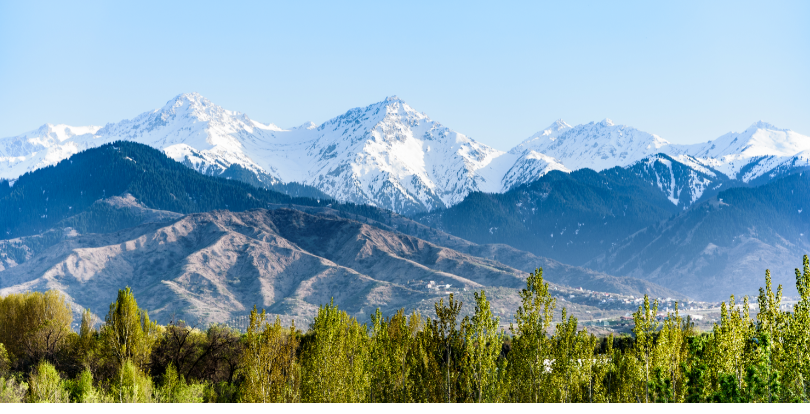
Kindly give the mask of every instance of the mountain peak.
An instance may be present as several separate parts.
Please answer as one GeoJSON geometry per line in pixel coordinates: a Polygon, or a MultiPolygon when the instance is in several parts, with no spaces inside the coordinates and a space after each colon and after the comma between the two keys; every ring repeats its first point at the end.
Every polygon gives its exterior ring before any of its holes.
{"type": "Polygon", "coordinates": [[[787,129],[782,129],[775,126],[774,125],[764,121],[760,120],[751,125],[748,129],[762,129],[769,130],[782,131],[786,132],[791,130],[787,129]]]}
{"type": "Polygon", "coordinates": [[[93,134],[101,128],[100,126],[73,126],[62,124],[56,124],[46,123],[36,130],[32,132],[43,137],[53,138],[61,142],[78,135],[93,134]]]}
{"type": "Polygon", "coordinates": [[[550,135],[556,132],[562,131],[563,130],[572,128],[572,126],[568,124],[564,121],[562,119],[558,119],[548,127],[542,131],[542,135],[550,135]]]}
{"type": "Polygon", "coordinates": [[[299,130],[304,129],[309,130],[317,128],[317,125],[312,122],[313,121],[309,121],[297,127],[291,128],[294,130],[299,130]]]}
{"type": "Polygon", "coordinates": [[[196,92],[192,92],[188,93],[182,93],[176,96],[167,102],[167,105],[179,103],[190,102],[200,102],[200,103],[204,102],[210,104],[211,102],[200,94],[196,92]]]}
{"type": "Polygon", "coordinates": [[[607,117],[600,122],[601,125],[606,126],[613,126],[615,125],[613,121],[607,117]]]}

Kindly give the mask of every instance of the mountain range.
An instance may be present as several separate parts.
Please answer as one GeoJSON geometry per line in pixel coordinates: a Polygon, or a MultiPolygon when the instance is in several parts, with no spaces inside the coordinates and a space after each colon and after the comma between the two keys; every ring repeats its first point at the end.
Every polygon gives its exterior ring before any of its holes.
{"type": "MultiPolygon", "coordinates": [[[[103,312],[116,286],[130,285],[149,296],[149,308],[165,319],[173,315],[216,323],[241,315],[255,303],[287,319],[307,320],[330,297],[359,317],[376,307],[429,311],[434,296],[452,291],[463,297],[485,287],[505,316],[514,311],[525,274],[542,266],[557,292],[665,297],[717,301],[734,294],[754,294],[767,267],[792,295],[792,269],[810,249],[810,222],[805,211],[810,195],[810,137],[762,122],[707,143],[677,146],[658,136],[607,120],[574,126],[559,120],[504,153],[444,126],[394,96],[321,123],[285,129],[218,107],[198,94],[182,94],[156,110],[100,128],[47,124],[35,131],[0,140],[0,293],[53,288],[65,292],[76,306],[103,312]]],[[[607,308],[576,306],[578,316],[589,318],[608,312],[607,308]]]]}
{"type": "Polygon", "coordinates": [[[615,167],[628,168],[645,178],[682,210],[701,200],[705,192],[724,187],[764,183],[775,177],[810,166],[810,137],[759,121],[741,133],[729,133],[705,144],[675,145],[662,138],[609,120],[574,126],[558,121],[506,152],[489,147],[443,125],[394,96],[363,108],[355,108],[318,126],[311,122],[289,130],[250,119],[247,115],[223,109],[198,94],[181,94],[160,108],[104,127],[92,126],[79,127],[46,124],[34,131],[0,140],[0,177],[12,181],[26,172],[54,164],[82,150],[119,140],[139,142],[163,150],[168,156],[204,174],[236,179],[289,194],[372,205],[404,214],[426,212],[458,205],[471,192],[502,193],[539,178],[553,170],[567,172],[587,167],[599,172],[615,167]],[[672,160],[679,162],[678,172],[670,167],[672,160]]]}
{"type": "MultiPolygon", "coordinates": [[[[472,291],[485,288],[498,313],[508,316],[515,310],[527,273],[542,266],[560,300],[570,300],[572,294],[623,295],[683,298],[678,292],[637,278],[618,277],[562,263],[503,245],[479,245],[423,225],[398,214],[371,206],[294,197],[233,180],[203,175],[167,157],[165,153],[141,144],[121,141],[80,152],[58,163],[23,175],[12,185],[0,186],[1,225],[7,235],[0,243],[0,294],[32,290],[56,289],[66,294],[77,310],[87,308],[102,317],[118,288],[131,285],[155,318],[164,321],[174,318],[200,323],[225,322],[244,315],[255,303],[286,320],[310,321],[318,306],[333,300],[357,317],[366,316],[378,307],[387,313],[399,308],[428,312],[436,298],[453,291],[470,306],[472,291]]],[[[615,315],[619,310],[590,305],[574,305],[580,318],[615,315]]]]}

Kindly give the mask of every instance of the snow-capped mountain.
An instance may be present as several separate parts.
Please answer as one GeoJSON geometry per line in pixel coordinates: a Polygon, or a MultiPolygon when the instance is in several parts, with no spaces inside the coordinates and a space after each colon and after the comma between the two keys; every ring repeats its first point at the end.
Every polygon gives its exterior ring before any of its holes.
{"type": "Polygon", "coordinates": [[[506,152],[491,148],[445,126],[419,112],[395,96],[363,108],[355,108],[318,126],[311,122],[289,130],[250,119],[247,115],[222,108],[195,93],[178,95],[161,108],[103,127],[77,127],[47,124],[32,132],[0,140],[0,179],[14,180],[24,173],[56,163],[80,151],[116,140],[134,141],[162,149],[168,156],[206,174],[242,179],[250,174],[250,183],[268,187],[290,183],[303,183],[339,200],[370,204],[404,213],[427,211],[456,204],[472,191],[501,192],[531,182],[553,170],[568,172],[586,167],[599,171],[618,166],[631,169],[661,189],[674,204],[688,207],[709,190],[721,186],[728,180],[759,181],[809,165],[810,138],[760,121],[741,133],[730,133],[705,144],[675,145],[658,136],[606,120],[573,126],[559,120],[506,152]]]}
{"type": "Polygon", "coordinates": [[[597,123],[593,122],[572,127],[561,120],[544,130],[533,135],[514,148],[509,152],[516,152],[530,149],[554,158],[571,170],[589,168],[599,171],[617,166],[627,166],[649,155],[658,153],[671,144],[662,138],[624,125],[616,125],[609,118],[597,123]]]}
{"type": "Polygon", "coordinates": [[[401,212],[429,210],[458,203],[470,192],[493,187],[489,181],[500,177],[485,177],[477,172],[503,153],[471,139],[436,122],[423,113],[418,112],[397,97],[390,97],[383,101],[363,108],[356,108],[315,128],[309,127],[286,131],[271,131],[265,147],[255,154],[262,163],[275,171],[282,180],[300,182],[311,185],[340,200],[377,205],[401,212]]]}
{"type": "Polygon", "coordinates": [[[798,154],[810,149],[810,137],[760,121],[756,123],[741,133],[728,133],[713,141],[691,145],[676,145],[654,134],[650,134],[625,125],[617,125],[607,119],[597,123],[590,123],[573,127],[560,120],[548,128],[533,135],[511,150],[510,154],[531,149],[557,160],[568,169],[590,168],[599,171],[618,166],[631,169],[654,185],[658,186],[674,204],[689,207],[704,195],[707,190],[715,190],[733,182],[745,184],[764,176],[771,178],[797,168],[807,166],[807,160],[798,154]]]}
{"type": "Polygon", "coordinates": [[[686,146],[680,146],[686,153],[700,160],[706,165],[718,170],[731,178],[735,178],[747,183],[761,176],[801,152],[810,150],[810,137],[802,135],[788,129],[781,129],[765,122],[760,121],[753,124],[747,129],[741,133],[728,133],[715,140],[705,143],[686,146]]]}
{"type": "Polygon", "coordinates": [[[243,114],[223,109],[198,94],[181,94],[161,108],[102,128],[94,127],[79,128],[47,125],[34,132],[0,140],[0,178],[13,179],[25,172],[53,164],[82,150],[117,140],[129,140],[160,148],[170,157],[206,174],[221,174],[233,165],[238,165],[271,182],[297,182],[313,186],[339,200],[371,204],[402,212],[429,210],[458,203],[472,190],[500,191],[502,178],[489,169],[478,173],[493,160],[504,153],[477,142],[432,120],[396,97],[362,108],[356,108],[317,127],[310,123],[288,130],[255,121],[243,114]]]}
{"type": "Polygon", "coordinates": [[[772,169],[765,174],[760,175],[754,182],[765,182],[797,172],[801,171],[801,172],[810,170],[810,150],[806,150],[786,159],[782,158],[783,160],[772,169]]]}
{"type": "Polygon", "coordinates": [[[97,126],[75,127],[61,124],[57,125],[47,124],[36,130],[21,135],[0,140],[0,178],[15,179],[26,172],[32,171],[46,166],[55,164],[88,147],[73,138],[95,133],[101,128],[97,126]]]}
{"type": "Polygon", "coordinates": [[[273,125],[265,125],[251,120],[243,114],[226,110],[213,104],[198,94],[183,94],[170,101],[162,108],[141,114],[133,119],[100,127],[77,127],[47,124],[36,130],[22,135],[0,140],[0,178],[14,179],[25,172],[56,163],[80,151],[118,140],[134,141],[162,149],[172,158],[188,163],[203,173],[220,173],[233,163],[237,163],[255,172],[265,172],[246,154],[257,150],[258,138],[265,136],[265,131],[281,129],[273,125]]]}

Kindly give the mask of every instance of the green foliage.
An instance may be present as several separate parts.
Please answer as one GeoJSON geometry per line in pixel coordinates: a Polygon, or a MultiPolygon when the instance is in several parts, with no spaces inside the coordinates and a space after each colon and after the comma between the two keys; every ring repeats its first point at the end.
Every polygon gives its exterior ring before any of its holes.
{"type": "Polygon", "coordinates": [[[11,366],[11,361],[9,357],[8,353],[4,345],[0,342],[0,377],[2,377],[9,373],[11,366]]]}
{"type": "MultiPolygon", "coordinates": [[[[646,297],[634,316],[633,336],[598,338],[578,326],[578,320],[562,308],[561,318],[551,325],[556,303],[539,268],[528,277],[508,338],[502,331],[484,291],[475,293],[475,312],[459,321],[461,303],[451,295],[435,303],[435,317],[424,317],[417,312],[406,317],[403,309],[387,317],[379,309],[371,315],[371,326],[365,326],[332,303],[322,306],[306,334],[292,326],[284,328],[278,318],[269,324],[264,311],[252,310],[248,332],[241,336],[216,324],[203,331],[179,322],[163,327],[150,322],[147,313],[139,308],[130,289],[121,290],[99,332],[94,329],[90,312],[84,313],[79,334],[71,334],[52,362],[41,359],[27,377],[11,353],[5,358],[0,345],[0,359],[6,372],[0,373],[0,402],[11,402],[287,402],[808,402],[807,377],[808,311],[810,307],[810,262],[805,256],[802,269],[796,269],[797,287],[802,296],[789,312],[782,303],[781,286],[773,289],[768,271],[759,297],[756,321],[750,317],[748,297],[739,305],[733,296],[721,305],[720,321],[709,332],[697,333],[691,321],[681,319],[678,306],[665,314],[659,312],[657,302],[646,297]]],[[[6,320],[17,318],[31,294],[5,297],[3,304],[12,314],[6,320]]],[[[38,343],[22,338],[19,343],[38,343]]],[[[47,320],[40,326],[55,326],[47,320]]]]}
{"type": "Polygon", "coordinates": [[[142,403],[155,402],[153,391],[153,382],[151,378],[138,368],[136,364],[129,360],[125,360],[119,370],[119,374],[117,380],[111,388],[111,393],[116,402],[125,403],[142,403]]]}
{"type": "MultiPolygon", "coordinates": [[[[409,322],[402,309],[389,318],[384,317],[378,308],[371,318],[370,359],[369,374],[371,378],[369,392],[369,402],[409,402],[409,393],[412,391],[409,386],[409,378],[411,374],[411,367],[409,363],[409,354],[414,346],[416,330],[409,322]]],[[[412,315],[410,320],[421,319],[418,315],[412,315]]]]}
{"type": "Polygon", "coordinates": [[[71,402],[86,403],[96,403],[101,402],[101,396],[97,389],[93,386],[93,375],[89,368],[86,368],[73,380],[66,381],[66,388],[68,388],[71,402]]]}
{"type": "Polygon", "coordinates": [[[545,399],[541,391],[546,388],[549,377],[548,373],[547,362],[550,358],[550,342],[548,336],[548,332],[556,302],[549,292],[548,284],[543,281],[542,269],[538,269],[527,278],[527,288],[520,293],[522,303],[515,315],[515,323],[510,326],[514,338],[512,344],[509,367],[511,379],[511,400],[526,402],[541,402],[545,399]]]}
{"type": "Polygon", "coordinates": [[[299,402],[300,369],[296,356],[299,341],[294,324],[289,328],[283,328],[278,317],[272,325],[266,322],[266,315],[264,310],[259,314],[254,306],[250,316],[250,324],[245,337],[246,346],[242,355],[241,367],[243,378],[241,393],[241,399],[245,402],[266,403],[299,402]]]}
{"type": "Polygon", "coordinates": [[[149,364],[151,349],[154,342],[155,333],[157,326],[149,320],[148,313],[144,310],[139,308],[131,290],[128,286],[123,290],[119,290],[117,300],[110,305],[110,309],[101,333],[107,354],[116,360],[119,366],[125,363],[133,364],[141,369],[149,364]]]}
{"type": "Polygon", "coordinates": [[[157,391],[157,401],[164,403],[199,403],[203,402],[204,384],[189,384],[183,376],[179,374],[173,365],[169,365],[163,376],[163,382],[161,386],[157,391]]]}
{"type": "Polygon", "coordinates": [[[29,402],[40,403],[65,403],[69,402],[69,392],[66,388],[65,382],[60,376],[55,367],[51,364],[45,361],[41,361],[37,366],[34,373],[29,378],[29,386],[30,386],[28,398],[29,402]]]}
{"type": "Polygon", "coordinates": [[[25,371],[29,368],[43,359],[54,361],[57,355],[67,344],[73,316],[64,296],[59,292],[53,291],[45,292],[28,292],[20,294],[13,294],[0,298],[0,341],[4,346],[10,360],[18,370],[25,371]]]}
{"type": "Polygon", "coordinates": [[[16,377],[6,377],[0,376],[0,404],[7,403],[20,403],[24,402],[28,391],[28,384],[24,382],[20,382],[16,377]]]}
{"type": "Polygon", "coordinates": [[[307,402],[365,402],[368,394],[369,378],[364,372],[368,363],[368,337],[365,325],[360,325],[358,321],[339,309],[332,303],[322,306],[313,321],[312,328],[315,334],[313,340],[304,347],[302,354],[302,401],[307,402]]]}
{"type": "Polygon", "coordinates": [[[504,382],[507,378],[503,375],[507,368],[506,360],[499,358],[503,342],[503,332],[499,330],[499,319],[492,314],[485,292],[483,290],[479,293],[475,292],[475,312],[471,319],[466,318],[462,323],[464,334],[464,356],[462,360],[462,376],[467,389],[468,400],[474,402],[498,402],[503,398],[504,382]]]}
{"type": "Polygon", "coordinates": [[[455,301],[452,292],[448,298],[447,305],[444,304],[444,299],[440,299],[435,305],[437,319],[433,320],[433,330],[436,334],[440,346],[434,349],[441,353],[434,356],[440,358],[440,366],[443,373],[442,380],[442,399],[448,403],[456,400],[457,396],[458,375],[459,373],[457,360],[461,354],[463,336],[461,331],[457,328],[457,321],[462,305],[461,301],[455,301]]]}

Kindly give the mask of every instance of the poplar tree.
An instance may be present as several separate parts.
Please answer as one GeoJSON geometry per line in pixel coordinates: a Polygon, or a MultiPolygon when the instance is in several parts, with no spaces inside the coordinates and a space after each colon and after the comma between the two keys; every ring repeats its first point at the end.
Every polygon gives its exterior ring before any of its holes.
{"type": "Polygon", "coordinates": [[[150,321],[147,311],[138,307],[137,302],[130,288],[119,290],[116,301],[111,304],[101,333],[107,351],[117,362],[117,366],[122,366],[125,361],[131,361],[139,369],[144,369],[148,365],[152,346],[156,338],[157,325],[150,321]]]}
{"type": "Polygon", "coordinates": [[[550,340],[550,379],[551,393],[554,397],[550,401],[565,403],[572,402],[588,402],[592,400],[592,385],[590,381],[592,360],[595,346],[595,339],[589,336],[586,330],[577,331],[577,318],[568,315],[567,309],[563,308],[561,315],[561,322],[556,325],[555,331],[550,340]]]}
{"type": "Polygon", "coordinates": [[[420,313],[414,312],[408,319],[409,329],[414,336],[407,354],[408,378],[408,397],[411,402],[443,402],[444,388],[442,365],[442,344],[436,329],[436,324],[429,319],[422,317],[420,313]]]}
{"type": "Polygon", "coordinates": [[[499,318],[494,316],[491,311],[490,304],[486,297],[485,290],[479,293],[474,291],[475,303],[475,312],[471,319],[464,322],[465,330],[463,369],[468,387],[473,388],[468,393],[474,402],[498,402],[500,398],[500,383],[503,379],[499,375],[507,366],[498,364],[503,341],[503,334],[499,330],[499,318]]]}
{"type": "Polygon", "coordinates": [[[266,403],[295,402],[300,401],[300,368],[296,356],[299,340],[294,323],[288,328],[283,328],[278,316],[272,325],[267,323],[265,310],[258,314],[255,305],[250,315],[250,323],[244,339],[246,345],[241,358],[240,365],[244,380],[242,384],[241,397],[244,402],[266,403]]]}
{"type": "Polygon", "coordinates": [[[455,359],[460,359],[462,351],[462,346],[463,334],[458,328],[458,324],[457,320],[461,310],[462,302],[454,300],[454,294],[450,293],[446,306],[444,303],[444,298],[440,299],[434,306],[437,317],[433,322],[434,327],[433,331],[440,346],[436,351],[438,352],[436,356],[440,357],[443,377],[442,397],[445,402],[455,402],[459,370],[455,359]]]}
{"type": "Polygon", "coordinates": [[[527,277],[527,288],[520,292],[521,305],[516,311],[514,324],[510,324],[510,329],[513,335],[512,349],[509,354],[509,365],[512,400],[518,402],[542,402],[548,368],[547,364],[549,349],[548,329],[551,323],[553,313],[557,300],[550,295],[548,283],[543,282],[543,271],[540,267],[527,277]]]}
{"type": "Polygon", "coordinates": [[[634,352],[635,357],[641,362],[642,373],[643,377],[644,399],[645,403],[650,402],[649,387],[651,371],[654,369],[654,335],[659,325],[656,320],[658,305],[657,298],[650,306],[649,297],[645,295],[643,304],[633,316],[635,325],[633,331],[635,337],[634,352]]]}
{"type": "Polygon", "coordinates": [[[793,311],[787,317],[784,338],[785,355],[784,366],[784,386],[792,401],[808,401],[808,385],[810,385],[810,348],[810,311],[810,262],[806,254],[803,258],[803,269],[795,269],[796,287],[799,294],[799,300],[793,307],[793,311]]]}
{"type": "Polygon", "coordinates": [[[687,355],[687,341],[688,327],[680,316],[678,303],[676,302],[674,308],[674,313],[669,311],[657,335],[654,353],[655,365],[657,370],[656,391],[655,401],[666,402],[682,402],[685,397],[684,373],[683,368],[687,355]]]}
{"type": "Polygon", "coordinates": [[[409,374],[408,354],[413,342],[414,337],[408,325],[408,321],[404,313],[404,309],[399,310],[390,318],[384,318],[381,312],[378,308],[372,317],[370,345],[369,374],[371,378],[369,390],[369,402],[408,402],[409,374]]]}
{"type": "Polygon", "coordinates": [[[331,402],[335,403],[352,402],[365,402],[368,394],[369,378],[366,372],[368,360],[368,335],[365,325],[360,325],[357,320],[338,308],[333,301],[327,305],[321,306],[312,324],[313,340],[305,346],[302,355],[302,401],[307,402],[331,402]]]}

